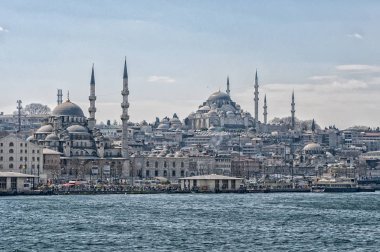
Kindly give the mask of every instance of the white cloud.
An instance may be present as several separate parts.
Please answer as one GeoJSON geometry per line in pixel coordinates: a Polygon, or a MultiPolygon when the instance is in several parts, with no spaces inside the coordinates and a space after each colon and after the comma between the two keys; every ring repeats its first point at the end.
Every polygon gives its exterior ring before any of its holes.
{"type": "Polygon", "coordinates": [[[360,34],[358,33],[355,33],[351,34],[347,34],[348,37],[362,40],[363,38],[364,37],[360,34]]]}
{"type": "Polygon", "coordinates": [[[166,83],[175,83],[176,81],[175,79],[168,76],[164,76],[152,75],[154,76],[150,76],[147,80],[149,82],[166,83]]]}
{"type": "Polygon", "coordinates": [[[374,65],[365,65],[357,64],[354,64],[350,65],[340,65],[336,66],[336,69],[340,71],[345,71],[350,72],[348,71],[355,72],[380,72],[380,66],[374,65]]]}
{"type": "Polygon", "coordinates": [[[8,30],[3,27],[0,26],[0,32],[8,32],[8,30]]]}

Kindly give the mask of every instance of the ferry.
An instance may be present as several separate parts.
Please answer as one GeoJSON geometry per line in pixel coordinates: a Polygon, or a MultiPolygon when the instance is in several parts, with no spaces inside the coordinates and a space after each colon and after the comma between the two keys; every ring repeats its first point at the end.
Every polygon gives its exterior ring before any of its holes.
{"type": "Polygon", "coordinates": [[[357,181],[353,178],[349,178],[329,179],[321,178],[323,179],[317,179],[314,183],[313,181],[313,185],[311,189],[312,192],[359,192],[359,189],[357,181]]]}

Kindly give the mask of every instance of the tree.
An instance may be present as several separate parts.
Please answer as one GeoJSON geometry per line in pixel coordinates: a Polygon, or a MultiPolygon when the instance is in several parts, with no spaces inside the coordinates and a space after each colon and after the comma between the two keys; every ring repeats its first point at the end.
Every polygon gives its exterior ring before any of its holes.
{"type": "Polygon", "coordinates": [[[37,103],[32,103],[27,105],[26,105],[24,110],[26,114],[31,115],[45,115],[50,114],[51,110],[47,105],[45,105],[37,103]]]}

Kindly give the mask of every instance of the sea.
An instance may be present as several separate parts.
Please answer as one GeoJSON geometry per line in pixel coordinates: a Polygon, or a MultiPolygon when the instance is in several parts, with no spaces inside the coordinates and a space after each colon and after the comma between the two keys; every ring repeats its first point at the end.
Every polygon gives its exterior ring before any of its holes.
{"type": "Polygon", "coordinates": [[[28,196],[0,197],[0,251],[186,251],[380,251],[380,192],[370,193],[291,193],[243,194],[163,194],[127,195],[96,195],[28,196]]]}

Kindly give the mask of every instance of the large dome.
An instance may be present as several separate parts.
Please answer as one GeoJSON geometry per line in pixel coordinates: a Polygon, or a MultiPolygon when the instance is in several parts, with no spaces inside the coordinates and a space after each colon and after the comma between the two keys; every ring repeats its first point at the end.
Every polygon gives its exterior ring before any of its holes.
{"type": "Polygon", "coordinates": [[[231,100],[229,95],[223,92],[219,91],[214,93],[209,96],[208,101],[223,100],[231,100]]]}
{"type": "Polygon", "coordinates": [[[75,104],[70,101],[67,101],[63,103],[56,106],[53,111],[52,114],[54,116],[69,116],[80,117],[84,117],[84,114],[82,110],[79,106],[75,104]]]}

